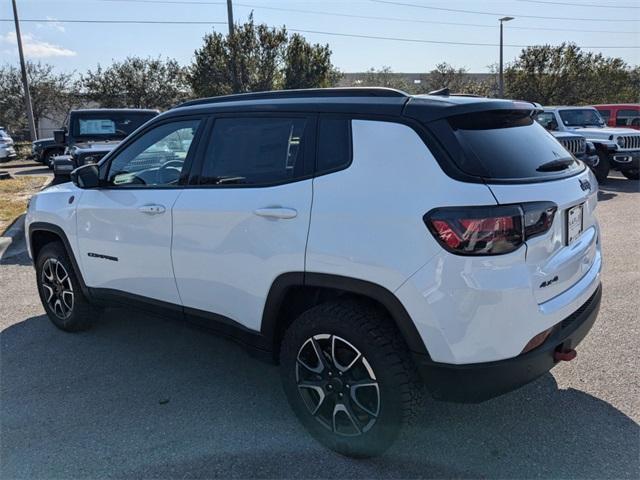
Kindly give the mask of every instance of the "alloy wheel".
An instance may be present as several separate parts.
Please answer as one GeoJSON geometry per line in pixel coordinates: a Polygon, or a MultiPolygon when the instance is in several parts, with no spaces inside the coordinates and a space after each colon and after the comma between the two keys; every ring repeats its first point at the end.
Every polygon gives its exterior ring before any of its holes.
{"type": "Polygon", "coordinates": [[[379,416],[381,403],[379,386],[371,365],[358,349],[349,342],[339,336],[330,334],[318,334],[306,340],[298,352],[296,364],[296,378],[298,390],[310,414],[327,429],[340,436],[359,436],[371,429],[379,416]]]}
{"type": "Polygon", "coordinates": [[[54,258],[49,258],[45,262],[42,268],[41,275],[41,284],[44,294],[44,298],[51,311],[59,318],[63,320],[67,319],[72,313],[74,304],[74,294],[71,279],[64,265],[54,258]]]}

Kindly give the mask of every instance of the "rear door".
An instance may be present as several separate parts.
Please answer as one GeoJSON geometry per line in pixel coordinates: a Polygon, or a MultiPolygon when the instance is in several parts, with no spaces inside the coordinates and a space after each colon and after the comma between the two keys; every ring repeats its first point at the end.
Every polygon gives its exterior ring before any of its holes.
{"type": "Polygon", "coordinates": [[[284,272],[304,272],[306,246],[311,208],[315,121],[313,115],[262,115],[217,116],[207,137],[208,145],[202,156],[198,184],[184,191],[173,207],[174,230],[172,254],[177,286],[186,311],[201,319],[212,313],[259,331],[266,298],[274,280],[284,272]]]}

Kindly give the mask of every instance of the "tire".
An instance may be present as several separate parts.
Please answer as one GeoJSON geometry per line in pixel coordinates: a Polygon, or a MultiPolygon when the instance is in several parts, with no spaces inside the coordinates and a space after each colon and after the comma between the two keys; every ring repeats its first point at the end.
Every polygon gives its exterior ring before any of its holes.
{"type": "Polygon", "coordinates": [[[640,170],[636,169],[632,170],[625,170],[621,172],[627,179],[634,180],[639,180],[640,178],[640,170]]]}
{"type": "Polygon", "coordinates": [[[419,412],[423,397],[424,388],[419,379],[407,346],[389,316],[374,305],[353,299],[326,302],[305,312],[287,329],[281,348],[281,375],[285,394],[298,419],[321,444],[345,456],[363,458],[380,455],[390,447],[399,435],[403,425],[411,422],[419,412]],[[324,365],[321,366],[316,347],[323,352],[324,365]],[[333,344],[336,355],[329,355],[333,344]]]}
{"type": "Polygon", "coordinates": [[[610,165],[607,152],[598,152],[599,161],[597,166],[593,170],[597,180],[601,184],[606,182],[610,169],[610,165]]]}
{"type": "Polygon", "coordinates": [[[94,307],[84,295],[72,264],[62,243],[58,242],[53,242],[45,245],[38,254],[36,261],[36,272],[38,291],[42,304],[49,318],[56,327],[68,332],[82,331],[90,328],[92,321],[100,312],[99,308],[94,307]]]}
{"type": "Polygon", "coordinates": [[[53,170],[54,166],[53,161],[53,157],[62,153],[60,150],[50,150],[45,152],[43,158],[43,162],[49,169],[53,170]]]}

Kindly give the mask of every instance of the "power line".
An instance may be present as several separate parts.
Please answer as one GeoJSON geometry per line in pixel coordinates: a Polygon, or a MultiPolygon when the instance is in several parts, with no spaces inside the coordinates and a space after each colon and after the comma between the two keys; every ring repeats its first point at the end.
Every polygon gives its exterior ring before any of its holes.
{"type": "MultiPolygon", "coordinates": [[[[390,41],[396,41],[413,43],[434,44],[466,46],[496,47],[500,44],[490,43],[460,42],[451,41],[419,39],[400,37],[393,37],[337,32],[292,28],[287,26],[287,30],[294,32],[315,34],[331,36],[346,37],[390,41]]],[[[227,25],[226,21],[181,21],[151,20],[106,20],[56,19],[52,19],[24,19],[20,22],[43,23],[77,23],[100,24],[160,24],[183,25],[207,25],[211,24],[222,25],[227,25]]],[[[589,49],[638,49],[640,46],[627,45],[615,46],[608,45],[606,46],[580,46],[580,48],[589,49]]],[[[504,47],[526,48],[532,45],[510,44],[505,44],[504,47]]],[[[0,19],[0,22],[14,21],[10,19],[0,19]]]]}
{"type": "MultiPolygon", "coordinates": [[[[504,16],[505,14],[501,12],[492,12],[457,9],[430,6],[385,0],[368,0],[377,3],[399,6],[403,6],[434,10],[458,13],[468,13],[481,15],[500,16],[504,16]]],[[[557,17],[541,16],[517,14],[513,14],[514,17],[522,18],[545,19],[543,20],[584,21],[611,22],[632,22],[636,23],[637,19],[614,19],[592,18],[564,17],[557,17]]]]}
{"type": "MultiPolygon", "coordinates": [[[[294,8],[276,7],[234,2],[235,6],[255,9],[310,14],[337,17],[399,22],[442,25],[447,25],[495,29],[495,25],[460,22],[453,22],[408,18],[377,16],[310,10],[294,8]]],[[[561,28],[514,26],[510,25],[508,29],[519,30],[542,31],[594,33],[633,34],[637,34],[637,31],[594,30],[581,29],[561,28]]],[[[197,0],[181,2],[174,0],[92,0],[102,2],[117,2],[165,4],[175,4],[220,5],[224,2],[197,0]]]]}
{"type": "Polygon", "coordinates": [[[606,5],[590,4],[567,2],[552,1],[534,0],[516,0],[521,2],[552,5],[575,6],[583,7],[600,8],[627,9],[640,9],[640,6],[633,6],[611,5],[606,5]]]}
{"type": "MultiPolygon", "coordinates": [[[[191,21],[147,20],[101,20],[88,19],[84,20],[76,19],[67,19],[63,20],[46,18],[48,19],[21,19],[21,23],[29,22],[32,23],[52,23],[101,24],[157,24],[180,25],[227,25],[227,21],[191,21]]],[[[12,20],[2,18],[0,22],[14,21],[12,20]]]]}

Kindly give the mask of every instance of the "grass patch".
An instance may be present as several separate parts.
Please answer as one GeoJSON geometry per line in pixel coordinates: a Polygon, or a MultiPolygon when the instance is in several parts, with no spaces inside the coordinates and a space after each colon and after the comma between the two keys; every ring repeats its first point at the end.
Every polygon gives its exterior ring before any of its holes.
{"type": "Polygon", "coordinates": [[[43,187],[48,178],[43,176],[24,176],[0,181],[0,233],[2,233],[16,217],[25,212],[29,198],[43,187]]]}

